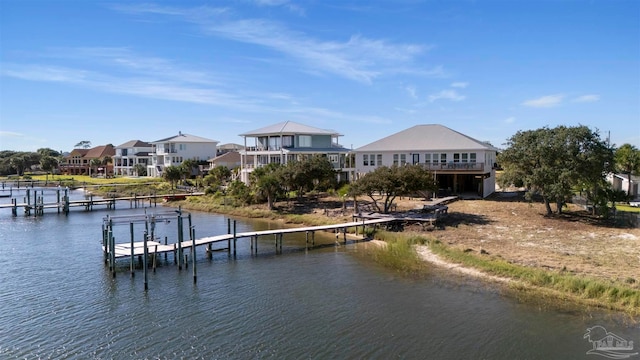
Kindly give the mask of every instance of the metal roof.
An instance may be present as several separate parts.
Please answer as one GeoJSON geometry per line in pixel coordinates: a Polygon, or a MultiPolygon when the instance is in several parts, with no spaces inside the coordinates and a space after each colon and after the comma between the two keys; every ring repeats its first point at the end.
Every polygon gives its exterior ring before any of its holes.
{"type": "Polygon", "coordinates": [[[312,135],[328,135],[339,136],[340,134],[332,130],[321,129],[290,121],[286,121],[241,134],[238,136],[245,136],[252,137],[274,135],[293,135],[297,134],[312,135]]]}
{"type": "Polygon", "coordinates": [[[174,136],[162,139],[152,142],[152,144],[165,143],[218,143],[218,141],[205,138],[180,132],[179,134],[174,136]]]}
{"type": "Polygon", "coordinates": [[[151,147],[153,146],[149,143],[139,140],[131,140],[115,147],[118,149],[126,148],[141,147],[151,147]]]}
{"type": "Polygon", "coordinates": [[[499,151],[495,147],[485,142],[477,140],[440,124],[426,124],[424,125],[417,125],[358,148],[353,151],[358,152],[383,151],[440,151],[463,150],[490,150],[499,151]]]}

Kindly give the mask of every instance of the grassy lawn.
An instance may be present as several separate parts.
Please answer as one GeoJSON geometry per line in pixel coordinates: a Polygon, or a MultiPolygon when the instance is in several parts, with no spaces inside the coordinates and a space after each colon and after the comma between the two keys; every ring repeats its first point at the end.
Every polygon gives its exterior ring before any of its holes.
{"type": "Polygon", "coordinates": [[[636,213],[640,213],[640,207],[633,207],[626,205],[618,205],[620,204],[616,205],[616,209],[619,211],[630,212],[636,213]]]}
{"type": "Polygon", "coordinates": [[[107,178],[100,178],[83,175],[32,175],[30,180],[57,182],[68,182],[85,183],[89,185],[118,184],[132,184],[155,183],[160,183],[164,181],[163,179],[159,178],[144,177],[136,178],[125,177],[107,178]]]}

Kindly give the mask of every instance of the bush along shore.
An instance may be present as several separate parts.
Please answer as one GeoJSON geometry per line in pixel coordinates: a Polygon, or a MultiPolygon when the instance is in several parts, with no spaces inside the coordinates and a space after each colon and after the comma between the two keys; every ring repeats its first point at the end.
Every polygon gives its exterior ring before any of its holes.
{"type": "MultiPolygon", "coordinates": [[[[474,253],[448,246],[428,235],[409,231],[395,232],[377,230],[368,232],[367,237],[382,241],[382,246],[368,246],[361,253],[387,267],[409,276],[423,276],[428,273],[430,265],[417,251],[420,247],[426,248],[442,260],[448,263],[476,270],[481,274],[491,277],[503,279],[509,293],[513,293],[516,297],[552,306],[566,307],[571,304],[573,309],[590,309],[597,308],[618,311],[630,315],[635,321],[640,315],[640,291],[624,283],[586,277],[564,271],[550,270],[511,263],[501,258],[482,253],[474,253]]],[[[318,216],[323,213],[322,206],[302,214],[291,212],[292,206],[283,204],[274,210],[269,210],[263,205],[242,206],[231,199],[209,196],[201,196],[174,203],[185,209],[218,213],[232,216],[280,221],[286,224],[295,224],[313,226],[351,221],[351,216],[318,216]]]]}

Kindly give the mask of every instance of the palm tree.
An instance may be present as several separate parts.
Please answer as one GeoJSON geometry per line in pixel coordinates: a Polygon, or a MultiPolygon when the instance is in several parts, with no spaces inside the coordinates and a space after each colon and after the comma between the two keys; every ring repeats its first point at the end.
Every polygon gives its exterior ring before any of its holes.
{"type": "Polygon", "coordinates": [[[109,156],[104,156],[101,160],[101,166],[103,166],[105,170],[105,176],[109,175],[108,174],[108,165],[112,162],[112,158],[109,156]]]}
{"type": "Polygon", "coordinates": [[[90,160],[89,165],[89,174],[87,175],[91,176],[92,170],[95,167],[99,167],[102,163],[101,159],[97,158],[94,158],[90,160]]]}

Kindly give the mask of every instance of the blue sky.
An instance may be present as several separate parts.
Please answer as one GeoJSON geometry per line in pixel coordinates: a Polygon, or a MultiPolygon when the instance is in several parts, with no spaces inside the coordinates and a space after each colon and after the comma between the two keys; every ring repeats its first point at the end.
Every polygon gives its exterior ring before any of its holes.
{"type": "Polygon", "coordinates": [[[68,152],[80,141],[89,141],[95,146],[110,143],[116,146],[133,139],[152,141],[175,135],[180,131],[228,143],[243,143],[238,134],[288,120],[342,133],[341,145],[356,148],[417,124],[440,124],[500,147],[517,131],[564,125],[587,125],[618,146],[628,142],[640,148],[640,1],[603,0],[531,1],[411,1],[289,1],[285,0],[191,1],[36,1],[1,0],[0,9],[0,150],[32,151],[45,147],[68,152]]]}

